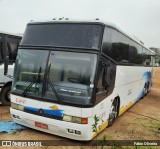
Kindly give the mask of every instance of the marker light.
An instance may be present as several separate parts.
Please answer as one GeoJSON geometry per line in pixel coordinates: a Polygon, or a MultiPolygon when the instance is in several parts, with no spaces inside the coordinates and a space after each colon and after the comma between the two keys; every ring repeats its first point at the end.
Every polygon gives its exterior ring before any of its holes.
{"type": "Polygon", "coordinates": [[[81,124],[88,124],[88,118],[82,118],[73,116],[65,115],[63,117],[63,121],[71,122],[81,124]]]}
{"type": "Polygon", "coordinates": [[[82,118],[81,121],[82,124],[88,124],[88,118],[82,118]]]}

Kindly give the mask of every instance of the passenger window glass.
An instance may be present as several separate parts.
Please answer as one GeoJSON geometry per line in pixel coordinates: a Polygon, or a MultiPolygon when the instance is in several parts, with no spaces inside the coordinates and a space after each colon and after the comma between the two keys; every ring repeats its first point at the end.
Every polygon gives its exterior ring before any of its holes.
{"type": "Polygon", "coordinates": [[[96,97],[96,102],[98,103],[104,99],[112,93],[113,91],[115,80],[115,68],[113,64],[114,63],[112,63],[108,60],[106,60],[105,63],[101,61],[99,64],[98,68],[98,72],[97,76],[98,80],[97,79],[96,94],[97,92],[96,97]]]}
{"type": "Polygon", "coordinates": [[[103,76],[104,67],[101,62],[99,65],[98,73],[98,77],[97,88],[97,92],[102,92],[104,89],[102,85],[102,82],[103,76]]]}
{"type": "Polygon", "coordinates": [[[11,61],[15,61],[18,49],[18,42],[17,38],[8,37],[7,41],[7,45],[9,53],[9,60],[11,61]]]}
{"type": "Polygon", "coordinates": [[[3,58],[2,53],[2,43],[0,43],[0,63],[3,61],[2,56],[3,58]]]}
{"type": "Polygon", "coordinates": [[[128,63],[129,63],[128,57],[129,45],[130,44],[126,44],[127,42],[125,36],[124,36],[116,31],[114,31],[113,35],[114,33],[114,35],[112,39],[113,43],[112,44],[112,50],[111,48],[112,52],[112,56],[117,62],[128,63]]]}
{"type": "Polygon", "coordinates": [[[106,55],[110,56],[111,55],[111,51],[112,39],[111,40],[112,36],[112,30],[108,28],[106,28],[104,32],[103,43],[102,48],[102,52],[106,55]]]}
{"type": "Polygon", "coordinates": [[[103,41],[102,52],[106,55],[118,62],[122,63],[126,63],[142,65],[151,65],[151,52],[144,48],[140,45],[126,36],[116,30],[110,28],[106,28],[105,31],[103,41]]]}

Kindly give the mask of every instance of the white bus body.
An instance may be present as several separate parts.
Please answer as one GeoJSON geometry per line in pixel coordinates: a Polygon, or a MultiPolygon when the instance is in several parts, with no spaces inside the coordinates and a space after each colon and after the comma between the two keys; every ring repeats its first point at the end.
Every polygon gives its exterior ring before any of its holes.
{"type": "Polygon", "coordinates": [[[159,63],[155,63],[155,67],[159,67],[159,63]]]}
{"type": "MultiPolygon", "coordinates": [[[[95,75],[90,78],[90,84],[87,88],[90,92],[95,86],[94,82],[96,82],[96,89],[99,89],[95,93],[95,101],[92,106],[75,106],[74,104],[67,104],[59,102],[58,104],[52,97],[52,100],[48,100],[51,95],[49,94],[47,98],[43,99],[48,93],[47,87],[45,90],[46,93],[41,97],[41,94],[31,96],[35,93],[38,87],[36,82],[31,85],[32,91],[26,92],[23,86],[23,76],[24,80],[28,77],[34,74],[37,74],[37,76],[44,75],[43,70],[41,73],[41,66],[39,73],[36,71],[38,73],[28,71],[23,68],[30,68],[31,66],[26,65],[22,68],[21,63],[23,57],[23,63],[26,59],[23,56],[25,51],[27,55],[27,50],[24,51],[23,46],[27,40],[24,35],[24,38],[19,49],[18,56],[15,68],[15,75],[14,82],[12,87],[11,102],[11,113],[12,117],[16,123],[35,129],[60,136],[77,140],[89,140],[93,139],[96,135],[106,128],[108,125],[111,126],[116,118],[122,114],[136,102],[140,99],[144,97],[150,90],[152,85],[152,75],[153,69],[151,60],[143,63],[144,66],[130,64],[126,63],[126,59],[122,65],[122,63],[112,64],[111,59],[107,57],[106,63],[102,69],[104,74],[105,73],[104,77],[108,76],[100,81],[101,75],[99,74],[95,75]],[[97,78],[98,77],[97,81],[91,81],[93,77],[97,78]],[[103,86],[106,80],[108,86],[103,86]],[[98,83],[104,88],[98,88],[98,83]],[[112,87],[112,79],[114,83],[112,87]],[[114,73],[115,77],[112,76],[114,73]],[[23,69],[21,71],[19,69],[23,69]],[[17,71],[19,70],[19,74],[17,71]]],[[[70,60],[73,60],[79,53],[79,57],[85,61],[86,57],[81,54],[84,52],[78,53],[78,52],[72,57],[73,51],[69,50],[69,52],[63,55],[63,51],[59,52],[57,48],[56,50],[51,52],[50,57],[55,57],[48,60],[51,64],[53,59],[55,65],[49,66],[50,73],[53,74],[52,70],[56,67],[64,60],[64,63],[67,63],[70,55],[70,60]],[[56,65],[55,59],[57,59],[58,64],[56,65]],[[61,53],[61,55],[57,54],[61,53]]],[[[65,84],[59,87],[55,81],[53,84],[59,95],[65,100],[64,96],[69,102],[74,96],[78,103],[79,102],[78,97],[83,101],[83,97],[79,97],[84,91],[80,90],[75,87],[66,88],[65,84]],[[69,96],[71,99],[67,98],[69,96]]],[[[120,30],[113,26],[109,24],[103,24],[103,25],[119,31],[128,38],[139,44],[140,46],[145,47],[140,43],[131,38],[120,30]]],[[[58,21],[55,23],[65,24],[70,23],[74,23],[89,24],[91,23],[96,24],[100,21],[86,22],[58,21]]],[[[97,58],[92,64],[93,69],[92,70],[96,69],[101,70],[99,64],[102,62],[97,60],[101,58],[97,58]]],[[[71,71],[66,77],[64,72],[64,75],[71,84],[76,84],[79,86],[75,78],[69,78],[68,75],[71,75],[71,71]]],[[[77,66],[79,69],[87,67],[83,64],[77,66]]],[[[87,105],[90,100],[92,100],[93,95],[91,98],[88,97],[86,104],[87,105]]],[[[155,53],[146,48],[151,54],[149,55],[153,55],[155,53]]],[[[35,51],[31,51],[28,53],[28,55],[32,53],[33,56],[35,51]]],[[[59,77],[56,72],[53,77],[59,77]]],[[[43,25],[43,22],[41,22],[36,25],[43,25]]],[[[30,23],[29,27],[36,24],[30,23]]],[[[29,35],[28,30],[26,30],[26,35],[29,35]]],[[[55,21],[49,23],[54,25],[55,21]]],[[[27,61],[31,61],[29,56],[27,61]]],[[[67,70],[70,69],[66,64],[67,70]]],[[[113,47],[118,45],[113,44],[113,47]]],[[[72,64],[76,63],[76,60],[72,64]]],[[[95,72],[93,70],[92,75],[95,72]]],[[[33,45],[32,49],[35,47],[33,45]]]]}
{"type": "MultiPolygon", "coordinates": [[[[8,82],[11,82],[12,80],[12,79],[4,75],[4,64],[3,64],[1,65],[0,66],[0,83],[1,89],[4,85],[5,84],[8,82]]],[[[9,74],[13,76],[14,66],[15,65],[9,65],[8,72],[9,70],[9,74]]]]}

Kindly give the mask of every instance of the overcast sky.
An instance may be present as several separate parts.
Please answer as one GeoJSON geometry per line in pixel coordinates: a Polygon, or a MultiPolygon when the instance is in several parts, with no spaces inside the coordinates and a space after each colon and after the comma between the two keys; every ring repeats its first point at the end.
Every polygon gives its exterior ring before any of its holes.
{"type": "Polygon", "coordinates": [[[53,18],[65,17],[75,19],[93,19],[97,18],[114,23],[128,33],[134,35],[140,39],[144,42],[146,46],[151,47],[160,47],[160,0],[0,0],[0,31],[15,33],[23,33],[25,29],[27,23],[31,20],[42,20],[46,19],[50,20],[53,18]]]}

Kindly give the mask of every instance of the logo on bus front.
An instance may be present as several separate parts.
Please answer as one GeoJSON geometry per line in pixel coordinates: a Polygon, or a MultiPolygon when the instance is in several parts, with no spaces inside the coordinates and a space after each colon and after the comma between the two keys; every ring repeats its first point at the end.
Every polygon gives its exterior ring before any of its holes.
{"type": "Polygon", "coordinates": [[[20,104],[25,104],[26,102],[26,100],[22,99],[20,99],[16,98],[16,102],[20,104]]]}

